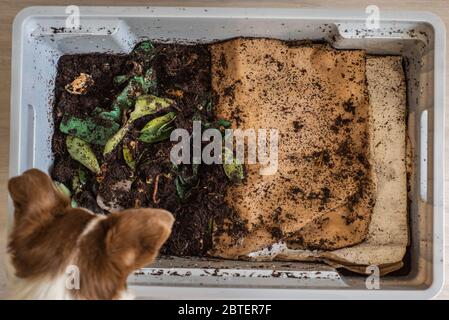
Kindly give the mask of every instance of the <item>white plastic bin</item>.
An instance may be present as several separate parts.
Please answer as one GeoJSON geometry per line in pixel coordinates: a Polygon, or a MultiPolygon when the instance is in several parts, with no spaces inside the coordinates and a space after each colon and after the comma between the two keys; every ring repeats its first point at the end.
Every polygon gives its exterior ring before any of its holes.
{"type": "Polygon", "coordinates": [[[166,41],[206,42],[240,36],[267,37],[290,40],[312,39],[329,41],[336,48],[361,48],[372,54],[402,55],[405,59],[408,89],[409,134],[414,148],[414,172],[411,178],[412,191],[410,211],[411,245],[410,274],[402,276],[386,276],[381,278],[380,290],[365,290],[365,278],[360,276],[344,276],[326,265],[317,263],[257,263],[189,258],[162,259],[155,267],[142,269],[128,279],[138,296],[150,298],[292,298],[429,298],[438,293],[443,283],[443,226],[444,204],[443,160],[444,150],[445,27],[436,15],[424,12],[381,12],[380,29],[370,30],[365,27],[366,15],[364,11],[344,11],[328,9],[213,8],[123,7],[80,7],[81,27],[75,30],[63,29],[67,18],[66,7],[29,7],[20,12],[14,21],[13,32],[11,112],[10,175],[14,176],[34,166],[46,171],[52,166],[51,138],[53,130],[51,114],[57,60],[63,54],[102,52],[127,53],[137,42],[147,39],[166,41]]]}

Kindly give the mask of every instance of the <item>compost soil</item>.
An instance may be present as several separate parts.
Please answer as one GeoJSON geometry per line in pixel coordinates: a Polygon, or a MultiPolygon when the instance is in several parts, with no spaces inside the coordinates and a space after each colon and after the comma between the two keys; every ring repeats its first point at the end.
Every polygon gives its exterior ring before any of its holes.
{"type": "MultiPolygon", "coordinates": [[[[133,128],[114,151],[104,158],[102,154],[102,147],[91,145],[101,165],[101,173],[100,178],[89,172],[83,189],[72,196],[78,205],[99,214],[108,214],[97,204],[97,197],[101,195],[103,202],[114,201],[120,208],[152,207],[163,208],[172,212],[176,220],[174,225],[172,234],[162,249],[161,254],[183,256],[204,256],[212,245],[212,229],[221,227],[225,218],[235,222],[236,236],[245,231],[242,223],[238,223],[236,214],[227,206],[224,196],[230,183],[225,174],[221,165],[200,165],[196,177],[189,187],[188,194],[183,200],[178,196],[174,178],[181,173],[185,176],[193,175],[192,166],[174,167],[170,160],[170,151],[174,143],[168,140],[153,144],[146,144],[137,140],[139,131],[152,117],[145,117],[136,121],[133,128]],[[133,155],[136,159],[136,171],[131,170],[123,158],[122,143],[132,147],[133,155]]],[[[96,106],[109,111],[114,98],[123,89],[123,85],[116,85],[113,80],[115,76],[126,74],[130,71],[130,55],[102,54],[63,55],[58,63],[55,85],[55,99],[53,113],[55,128],[52,144],[55,161],[51,174],[53,179],[70,186],[73,177],[84,167],[70,158],[65,142],[66,136],[57,129],[64,115],[82,118],[89,118],[96,106]],[[93,83],[84,95],[74,95],[65,90],[65,86],[73,81],[81,72],[91,75],[93,83]]],[[[155,44],[155,57],[152,63],[157,79],[157,96],[173,99],[176,103],[171,107],[177,114],[175,122],[177,128],[184,128],[192,132],[192,119],[201,120],[203,124],[213,124],[216,119],[211,108],[210,54],[206,45],[155,44]]]]}

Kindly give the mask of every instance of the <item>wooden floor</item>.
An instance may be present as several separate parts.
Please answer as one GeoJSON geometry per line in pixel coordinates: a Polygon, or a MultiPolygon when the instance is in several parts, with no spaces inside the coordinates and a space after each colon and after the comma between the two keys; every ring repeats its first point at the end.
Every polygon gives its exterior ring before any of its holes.
{"type": "MultiPolygon", "coordinates": [[[[398,0],[394,1],[388,0],[349,0],[345,1],[331,0],[287,1],[267,1],[263,0],[251,1],[228,1],[224,0],[202,1],[139,1],[93,0],[61,1],[51,0],[41,1],[37,0],[19,1],[0,0],[0,82],[0,139],[0,294],[5,291],[5,281],[2,262],[4,257],[6,237],[7,195],[6,185],[8,177],[9,140],[10,78],[11,50],[11,27],[14,16],[24,7],[42,5],[68,5],[72,4],[83,5],[141,5],[206,6],[275,7],[326,7],[362,9],[371,4],[379,5],[382,15],[382,10],[396,9],[432,11],[440,16],[446,24],[446,29],[449,29],[449,1],[443,0],[398,0]]],[[[446,219],[445,232],[446,236],[445,259],[446,270],[448,270],[449,252],[449,219],[446,211],[446,219]]],[[[446,277],[446,283],[444,288],[437,298],[444,299],[449,299],[449,277],[446,277]]],[[[446,140],[449,141],[449,112],[446,112],[446,140]]],[[[445,184],[448,185],[447,165],[444,171],[445,184]]],[[[448,144],[446,142],[445,156],[446,160],[449,153],[448,144]]],[[[446,72],[446,93],[449,83],[448,78],[449,72],[446,72]]],[[[448,188],[446,188],[445,200],[448,201],[448,188]]],[[[446,43],[449,43],[448,39],[449,31],[446,38],[446,43]]],[[[449,101],[448,95],[445,100],[449,101]]]]}

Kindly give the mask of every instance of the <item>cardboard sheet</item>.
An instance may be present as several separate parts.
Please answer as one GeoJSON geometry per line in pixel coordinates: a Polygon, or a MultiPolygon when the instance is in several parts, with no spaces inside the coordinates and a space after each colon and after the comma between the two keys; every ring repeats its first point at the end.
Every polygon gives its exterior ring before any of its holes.
{"type": "Polygon", "coordinates": [[[386,57],[368,56],[366,62],[366,72],[369,95],[370,99],[372,143],[372,156],[377,184],[376,199],[367,237],[362,243],[354,246],[331,251],[294,250],[285,242],[276,244],[270,248],[249,255],[250,259],[258,260],[277,259],[275,260],[323,261],[335,267],[342,267],[358,273],[367,273],[366,266],[375,265],[379,267],[381,275],[400,269],[403,265],[402,261],[408,244],[407,200],[406,155],[406,89],[401,57],[386,57]]]}
{"type": "MultiPolygon", "coordinates": [[[[364,52],[359,50],[336,50],[324,45],[290,46],[281,41],[265,39],[235,39],[212,46],[212,86],[218,98],[216,110],[221,117],[234,120],[234,126],[244,129],[278,127],[281,133],[279,149],[279,171],[271,176],[260,176],[260,165],[246,165],[247,179],[244,184],[229,188],[227,196],[228,202],[239,215],[248,232],[237,236],[230,231],[214,232],[214,248],[210,253],[215,256],[234,259],[277,260],[305,260],[324,261],[336,267],[342,266],[354,271],[364,273],[367,265],[379,265],[382,274],[400,268],[407,243],[407,207],[405,157],[405,84],[400,57],[366,57],[364,52]]],[[[231,231],[233,222],[229,221],[223,227],[231,231]]]]}

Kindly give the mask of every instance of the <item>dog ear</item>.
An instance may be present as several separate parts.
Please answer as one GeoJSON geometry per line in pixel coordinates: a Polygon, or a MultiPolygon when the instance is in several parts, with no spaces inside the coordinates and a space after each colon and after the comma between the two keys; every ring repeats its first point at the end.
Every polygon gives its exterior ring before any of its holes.
{"type": "MultiPolygon", "coordinates": [[[[56,209],[63,209],[70,205],[70,199],[59,191],[56,188],[50,177],[41,171],[36,169],[32,169],[25,172],[21,175],[10,179],[8,183],[8,189],[14,204],[15,210],[15,214],[17,218],[25,214],[35,213],[44,214],[53,214],[56,209]]],[[[44,218],[44,216],[40,216],[40,218],[44,218]]]]}
{"type": "Polygon", "coordinates": [[[123,268],[128,272],[152,263],[157,256],[161,247],[169,237],[174,220],[172,214],[165,210],[159,209],[145,208],[147,209],[131,209],[116,213],[111,214],[107,219],[111,219],[105,240],[107,253],[111,261],[123,268]]]}

